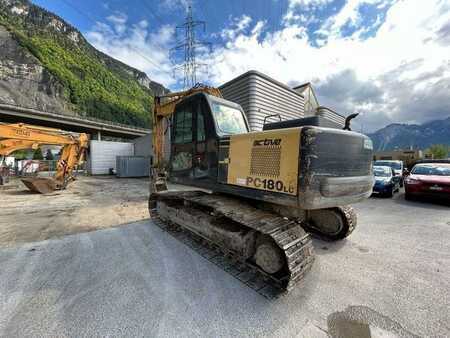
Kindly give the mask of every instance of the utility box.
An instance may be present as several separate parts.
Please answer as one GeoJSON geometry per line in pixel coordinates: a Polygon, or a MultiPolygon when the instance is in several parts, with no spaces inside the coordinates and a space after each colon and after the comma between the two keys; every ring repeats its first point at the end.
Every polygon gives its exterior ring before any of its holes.
{"type": "Polygon", "coordinates": [[[250,126],[251,131],[262,131],[265,117],[267,122],[265,123],[279,121],[279,117],[270,117],[268,116],[280,114],[281,120],[287,120],[298,119],[304,117],[304,98],[302,94],[262,73],[253,70],[245,73],[219,87],[222,94],[225,99],[232,101],[241,105],[247,116],[250,126]]]}
{"type": "Polygon", "coordinates": [[[116,159],[116,173],[117,177],[123,178],[140,177],[148,177],[150,173],[150,157],[138,156],[118,156],[116,159]]]}
{"type": "Polygon", "coordinates": [[[111,168],[116,170],[116,156],[134,156],[134,144],[125,142],[117,142],[101,141],[91,140],[89,149],[88,170],[91,175],[104,175],[109,174],[111,168]]]}

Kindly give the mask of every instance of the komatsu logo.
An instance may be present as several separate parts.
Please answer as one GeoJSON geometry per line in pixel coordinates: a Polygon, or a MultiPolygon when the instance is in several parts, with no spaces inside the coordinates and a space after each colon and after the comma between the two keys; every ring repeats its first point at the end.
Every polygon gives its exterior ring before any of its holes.
{"type": "Polygon", "coordinates": [[[253,146],[276,146],[281,145],[281,142],[282,140],[278,138],[279,139],[270,139],[254,140],[253,146]]]}

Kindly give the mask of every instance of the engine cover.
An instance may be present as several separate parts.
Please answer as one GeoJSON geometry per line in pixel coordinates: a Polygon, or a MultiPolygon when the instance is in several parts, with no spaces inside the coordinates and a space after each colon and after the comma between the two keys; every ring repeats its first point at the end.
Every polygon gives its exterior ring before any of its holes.
{"type": "Polygon", "coordinates": [[[298,183],[299,154],[300,136],[300,128],[292,128],[272,131],[254,132],[246,134],[234,135],[230,136],[230,143],[228,163],[228,171],[227,184],[236,185],[256,189],[276,192],[291,195],[297,195],[298,183]]]}

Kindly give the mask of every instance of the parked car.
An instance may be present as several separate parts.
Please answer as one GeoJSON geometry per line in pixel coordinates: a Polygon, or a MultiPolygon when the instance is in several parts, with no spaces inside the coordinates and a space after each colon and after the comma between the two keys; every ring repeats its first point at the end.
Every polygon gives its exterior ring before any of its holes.
{"type": "Polygon", "coordinates": [[[387,166],[391,167],[394,171],[395,172],[395,176],[399,176],[399,181],[400,187],[403,187],[404,183],[404,166],[403,161],[399,160],[376,160],[378,161],[374,161],[374,166],[387,166]]]}
{"type": "Polygon", "coordinates": [[[396,176],[394,170],[389,166],[374,166],[373,171],[375,179],[375,183],[373,187],[373,194],[379,194],[384,196],[393,197],[394,193],[399,191],[399,176],[396,176]]]}
{"type": "Polygon", "coordinates": [[[411,171],[411,172],[405,179],[405,199],[409,199],[420,196],[427,197],[436,197],[450,200],[450,163],[425,163],[421,164],[416,164],[411,171]]]}

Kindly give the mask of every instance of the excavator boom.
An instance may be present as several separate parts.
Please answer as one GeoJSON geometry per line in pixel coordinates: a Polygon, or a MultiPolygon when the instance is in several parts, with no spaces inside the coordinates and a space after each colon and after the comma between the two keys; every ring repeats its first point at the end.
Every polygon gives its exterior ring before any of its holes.
{"type": "Polygon", "coordinates": [[[0,124],[0,156],[6,156],[17,150],[26,149],[36,149],[42,145],[58,145],[63,146],[61,156],[58,162],[56,174],[54,178],[43,178],[42,177],[21,179],[25,186],[32,191],[45,194],[60,189],[64,189],[68,183],[75,179],[72,175],[73,169],[79,164],[83,162],[85,149],[88,147],[88,139],[87,135],[83,133],[76,136],[70,133],[57,129],[28,125],[27,124],[0,124]]]}

